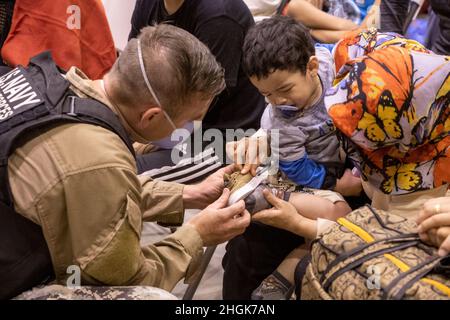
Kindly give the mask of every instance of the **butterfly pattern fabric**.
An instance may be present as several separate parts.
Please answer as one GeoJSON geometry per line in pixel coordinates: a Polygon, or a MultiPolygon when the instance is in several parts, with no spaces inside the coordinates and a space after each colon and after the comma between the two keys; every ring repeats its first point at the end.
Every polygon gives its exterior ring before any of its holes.
{"type": "Polygon", "coordinates": [[[390,91],[386,90],[382,94],[378,103],[377,110],[377,114],[373,115],[367,112],[364,112],[362,118],[358,123],[358,129],[364,130],[364,134],[367,139],[373,142],[377,142],[384,143],[388,138],[399,139],[403,137],[403,133],[402,129],[398,123],[399,115],[398,110],[392,97],[390,91]]]}
{"type": "Polygon", "coordinates": [[[343,40],[336,46],[334,53],[337,75],[334,85],[326,94],[325,103],[329,114],[340,133],[339,135],[348,154],[362,173],[362,177],[374,187],[386,194],[396,195],[434,188],[450,182],[450,57],[437,55],[415,42],[390,33],[379,33],[374,28],[343,40]]]}

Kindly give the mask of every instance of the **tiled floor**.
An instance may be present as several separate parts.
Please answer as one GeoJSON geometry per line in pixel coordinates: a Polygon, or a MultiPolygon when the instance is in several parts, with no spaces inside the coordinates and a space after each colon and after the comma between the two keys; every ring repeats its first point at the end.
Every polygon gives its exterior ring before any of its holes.
{"type": "MultiPolygon", "coordinates": [[[[193,299],[210,300],[222,300],[222,286],[223,270],[221,264],[222,258],[225,252],[225,244],[218,246],[212,258],[193,299]]],[[[160,226],[154,223],[144,223],[142,234],[141,244],[144,245],[158,241],[171,233],[169,229],[160,226]]],[[[181,282],[175,287],[172,293],[181,299],[185,292],[187,286],[181,282]]],[[[198,212],[198,210],[186,210],[185,219],[188,220],[194,214],[198,212]]]]}

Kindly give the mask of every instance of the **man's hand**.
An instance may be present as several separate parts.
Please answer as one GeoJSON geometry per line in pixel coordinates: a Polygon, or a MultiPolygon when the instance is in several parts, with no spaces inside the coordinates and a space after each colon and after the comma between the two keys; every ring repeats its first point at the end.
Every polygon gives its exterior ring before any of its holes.
{"type": "Polygon", "coordinates": [[[310,239],[314,239],[316,237],[317,229],[316,221],[306,218],[299,214],[294,206],[290,203],[278,198],[267,190],[264,190],[264,195],[268,202],[272,204],[274,208],[263,210],[252,215],[252,219],[271,226],[289,231],[291,232],[310,239]]]}
{"type": "Polygon", "coordinates": [[[257,136],[253,136],[244,138],[236,142],[230,142],[226,144],[226,152],[229,158],[233,160],[236,165],[237,169],[241,170],[241,174],[247,174],[249,171],[254,177],[256,174],[256,170],[260,164],[265,162],[267,160],[269,152],[268,138],[267,135],[261,135],[257,136]]]}
{"type": "Polygon", "coordinates": [[[245,204],[242,200],[228,207],[226,207],[230,192],[228,189],[224,189],[222,194],[219,199],[189,220],[187,223],[193,226],[197,231],[202,239],[205,246],[213,246],[225,242],[244,232],[250,221],[250,215],[246,209],[245,211],[245,204]]]}
{"type": "Polygon", "coordinates": [[[217,200],[222,193],[224,189],[224,175],[233,173],[235,170],[235,165],[230,165],[226,167],[218,170],[200,183],[195,185],[185,185],[183,192],[183,197],[184,205],[186,209],[202,209],[217,200]]]}
{"type": "Polygon", "coordinates": [[[450,197],[443,197],[429,200],[425,203],[417,219],[419,236],[424,241],[434,246],[439,248],[439,256],[447,256],[450,252],[450,197]]]}

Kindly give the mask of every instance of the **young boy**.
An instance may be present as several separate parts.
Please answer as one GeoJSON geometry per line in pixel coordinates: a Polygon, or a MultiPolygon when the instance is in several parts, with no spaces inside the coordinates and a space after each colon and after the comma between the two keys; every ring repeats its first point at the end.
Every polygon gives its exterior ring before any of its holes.
{"type": "MultiPolygon", "coordinates": [[[[449,118],[450,86],[450,64],[448,57],[436,55],[416,42],[391,34],[378,33],[375,28],[342,40],[335,49],[335,64],[338,71],[335,84],[332,89],[328,91],[324,101],[333,122],[340,132],[348,155],[361,172],[372,201],[372,206],[401,216],[407,219],[416,219],[419,213],[432,208],[436,214],[441,212],[441,207],[433,202],[427,203],[427,199],[445,196],[450,178],[448,167],[450,152],[450,122],[449,118]]],[[[261,211],[253,216],[254,220],[285,229],[308,238],[313,238],[333,222],[320,219],[314,221],[301,216],[296,208],[268,193],[267,199],[274,205],[275,209],[261,211]]],[[[262,298],[283,288],[271,275],[256,291],[256,297],[262,298]]],[[[418,228],[423,240],[429,240],[423,229],[418,228]]],[[[288,259],[277,270],[284,269],[283,265],[290,264],[288,259]]]]}
{"type": "MultiPolygon", "coordinates": [[[[348,213],[350,209],[341,195],[333,191],[346,191],[360,188],[360,179],[352,175],[344,166],[345,158],[340,151],[340,144],[336,136],[333,124],[327,113],[324,103],[325,91],[331,86],[335,76],[333,60],[329,51],[320,47],[314,48],[312,40],[307,29],[292,18],[277,16],[264,20],[249,30],[244,43],[243,52],[243,66],[252,83],[265,96],[269,103],[261,120],[261,126],[272,139],[279,138],[277,150],[272,149],[272,154],[278,153],[280,170],[283,176],[299,187],[291,188],[287,191],[275,183],[262,183],[245,200],[247,209],[251,214],[271,206],[263,195],[263,190],[268,189],[277,197],[290,202],[300,214],[310,219],[325,218],[333,220],[348,213]],[[273,135],[275,129],[279,135],[273,135]]],[[[298,262],[300,251],[296,251],[270,276],[264,281],[258,292],[254,292],[253,297],[258,299],[269,298],[273,299],[285,297],[289,294],[289,284],[294,280],[289,271],[298,262]]],[[[238,189],[232,182],[231,190],[238,189]]]]}
{"type": "Polygon", "coordinates": [[[360,180],[352,175],[349,170],[345,171],[345,156],[341,151],[340,144],[335,133],[335,129],[324,105],[325,91],[331,87],[335,75],[333,59],[329,51],[321,47],[314,48],[312,40],[306,28],[291,18],[276,16],[263,21],[249,30],[245,39],[243,51],[243,67],[251,81],[266,98],[269,103],[261,119],[261,127],[270,135],[276,131],[271,140],[278,139],[277,143],[272,142],[272,154],[277,153],[279,158],[279,167],[284,176],[297,185],[313,189],[332,190],[348,195],[348,189],[360,186],[360,180]]]}

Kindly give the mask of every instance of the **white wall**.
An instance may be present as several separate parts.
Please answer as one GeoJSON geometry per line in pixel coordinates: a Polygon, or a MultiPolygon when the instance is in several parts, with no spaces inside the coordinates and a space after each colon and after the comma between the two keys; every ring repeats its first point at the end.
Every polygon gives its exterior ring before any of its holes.
{"type": "Polygon", "coordinates": [[[125,46],[128,40],[128,36],[131,29],[131,17],[135,4],[135,0],[102,0],[104,6],[116,47],[122,50],[125,46]]]}

